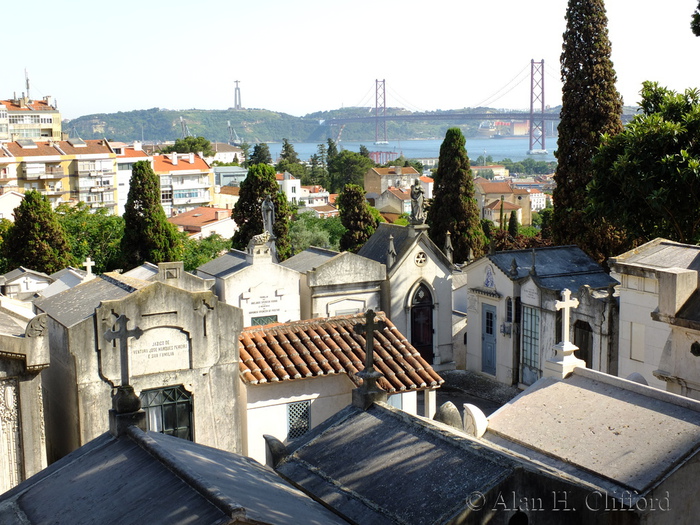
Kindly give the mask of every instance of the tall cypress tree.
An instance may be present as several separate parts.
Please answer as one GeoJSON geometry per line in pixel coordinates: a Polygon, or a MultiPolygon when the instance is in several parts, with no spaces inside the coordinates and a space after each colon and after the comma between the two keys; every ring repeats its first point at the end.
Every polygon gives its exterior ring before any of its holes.
{"type": "Polygon", "coordinates": [[[586,187],[593,177],[592,158],[604,134],[615,134],[621,131],[622,99],[615,87],[616,75],[610,58],[611,46],[608,37],[606,12],[603,0],[569,0],[561,61],[561,72],[563,84],[561,119],[558,129],[559,136],[556,154],[558,165],[555,176],[556,186],[553,195],[555,205],[552,226],[554,241],[558,244],[578,244],[588,252],[596,251],[590,244],[604,242],[602,238],[609,226],[584,220],[583,211],[586,205],[586,187]]]}
{"type": "Polygon", "coordinates": [[[138,161],[133,165],[129,191],[124,216],[124,235],[121,242],[121,247],[126,268],[132,268],[147,262],[155,263],[179,260],[182,255],[182,241],[176,227],[168,222],[160,201],[160,188],[159,179],[148,161],[138,161]]]}
{"type": "Polygon", "coordinates": [[[276,239],[277,254],[280,261],[285,259],[291,255],[291,247],[289,241],[289,225],[291,214],[287,201],[286,195],[280,191],[275,177],[275,169],[267,164],[256,164],[249,167],[246,179],[241,183],[239,199],[233,209],[232,216],[238,228],[232,239],[232,247],[239,250],[245,250],[253,236],[263,233],[264,229],[261,206],[266,196],[270,195],[275,205],[275,220],[272,232],[276,239]]]}
{"type": "Polygon", "coordinates": [[[14,211],[15,222],[4,237],[2,249],[10,269],[23,266],[33,270],[50,274],[60,270],[74,263],[70,250],[66,234],[50,204],[47,198],[35,190],[26,191],[24,198],[20,204],[14,211]]]}
{"type": "Polygon", "coordinates": [[[340,219],[342,224],[346,229],[340,240],[340,247],[341,251],[347,251],[355,253],[363,246],[376,230],[378,222],[370,211],[369,206],[365,199],[365,192],[363,188],[357,185],[351,184],[347,184],[337,198],[336,203],[339,210],[340,219]]]}
{"type": "Polygon", "coordinates": [[[470,247],[475,258],[481,256],[484,251],[485,238],[480,222],[478,206],[475,197],[474,182],[466,149],[464,136],[459,128],[449,128],[440,149],[438,167],[434,177],[433,199],[428,210],[427,219],[430,237],[440,249],[445,245],[446,233],[450,231],[453,248],[453,261],[458,262],[468,261],[470,247]]]}
{"type": "Polygon", "coordinates": [[[272,159],[269,147],[266,143],[257,143],[253,148],[253,152],[248,160],[248,166],[252,166],[256,164],[272,164],[272,159]]]}

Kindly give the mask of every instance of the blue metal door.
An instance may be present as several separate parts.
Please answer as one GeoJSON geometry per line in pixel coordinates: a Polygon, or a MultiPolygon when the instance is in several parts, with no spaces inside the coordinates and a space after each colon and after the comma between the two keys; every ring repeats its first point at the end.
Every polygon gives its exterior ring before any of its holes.
{"type": "Polygon", "coordinates": [[[482,371],[492,375],[496,375],[496,307],[484,304],[482,307],[482,371]]]}

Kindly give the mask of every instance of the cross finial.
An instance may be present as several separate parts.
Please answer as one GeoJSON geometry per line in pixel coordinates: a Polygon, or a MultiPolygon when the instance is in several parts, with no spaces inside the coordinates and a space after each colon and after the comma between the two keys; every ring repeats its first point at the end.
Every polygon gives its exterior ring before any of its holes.
{"type": "Polygon", "coordinates": [[[129,320],[126,316],[122,314],[117,319],[114,325],[119,327],[115,330],[108,330],[104,335],[105,339],[109,342],[119,339],[120,343],[121,371],[121,385],[124,386],[130,384],[129,371],[128,338],[133,336],[136,340],[143,334],[143,330],[138,327],[131,330],[126,329],[129,320]]]}
{"type": "Polygon", "coordinates": [[[365,336],[365,350],[366,356],[364,370],[355,374],[363,380],[362,386],[353,392],[353,404],[366,408],[376,399],[386,400],[385,394],[376,385],[376,381],[383,375],[374,370],[373,362],[374,352],[374,334],[375,330],[382,330],[388,326],[383,320],[375,321],[376,313],[370,308],[365,315],[365,325],[358,324],[354,326],[354,333],[365,336]]]}
{"type": "Polygon", "coordinates": [[[86,273],[86,277],[89,277],[93,275],[92,272],[92,267],[94,267],[96,263],[88,256],[83,264],[83,265],[86,269],[87,275],[86,273]]]}
{"type": "Polygon", "coordinates": [[[566,344],[570,343],[569,334],[570,312],[571,308],[577,308],[580,302],[575,298],[571,298],[571,291],[565,288],[562,292],[563,301],[556,301],[555,306],[558,311],[563,309],[562,322],[562,334],[563,342],[566,344]]]}

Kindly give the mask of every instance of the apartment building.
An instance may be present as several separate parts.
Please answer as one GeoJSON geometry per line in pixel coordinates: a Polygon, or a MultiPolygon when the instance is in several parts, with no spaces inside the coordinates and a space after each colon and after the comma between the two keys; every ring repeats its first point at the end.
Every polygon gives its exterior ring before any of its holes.
{"type": "Polygon", "coordinates": [[[38,140],[61,140],[61,116],[55,104],[50,96],[45,97],[41,100],[32,100],[24,95],[20,98],[15,98],[7,100],[0,100],[0,142],[6,142],[25,139],[38,140]]]}
{"type": "Polygon", "coordinates": [[[214,172],[204,159],[194,153],[172,153],[153,156],[153,167],[156,174],[160,177],[161,195],[161,203],[165,212],[166,216],[173,216],[193,209],[197,207],[209,205],[213,201],[214,189],[214,172]]]}

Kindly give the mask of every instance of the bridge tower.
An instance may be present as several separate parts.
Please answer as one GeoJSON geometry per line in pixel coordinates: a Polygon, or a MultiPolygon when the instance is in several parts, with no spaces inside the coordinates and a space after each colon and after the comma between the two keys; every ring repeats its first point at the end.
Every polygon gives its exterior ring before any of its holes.
{"type": "Polygon", "coordinates": [[[387,138],[386,115],[386,101],[385,80],[376,80],[375,114],[375,144],[387,144],[388,142],[387,138]]]}
{"type": "Polygon", "coordinates": [[[544,59],[536,63],[533,58],[531,62],[530,122],[529,137],[529,149],[528,153],[532,154],[546,151],[545,142],[546,131],[544,118],[545,102],[544,73],[544,59]]]}
{"type": "Polygon", "coordinates": [[[238,110],[242,109],[241,102],[241,94],[238,80],[236,80],[235,83],[235,91],[234,96],[235,94],[234,103],[234,110],[238,110]]]}

